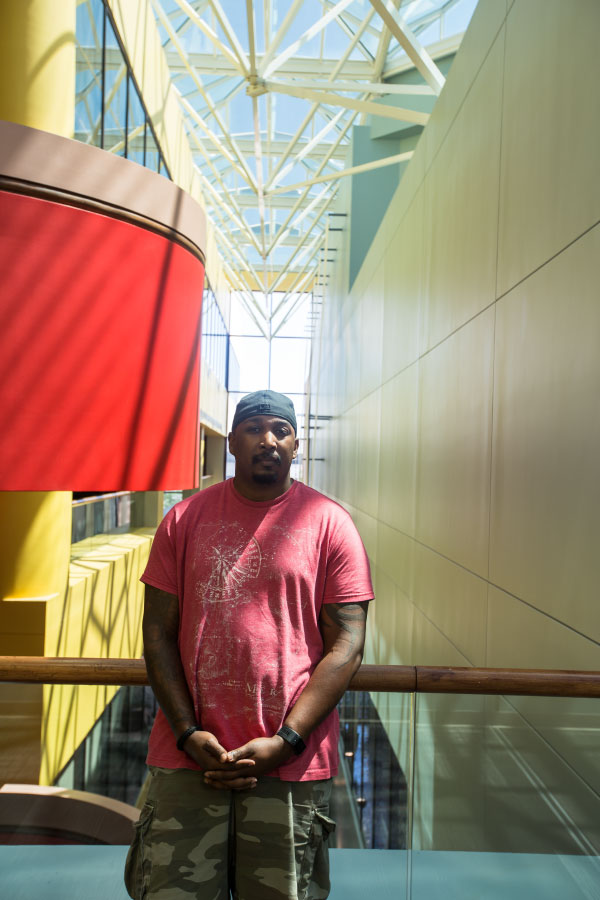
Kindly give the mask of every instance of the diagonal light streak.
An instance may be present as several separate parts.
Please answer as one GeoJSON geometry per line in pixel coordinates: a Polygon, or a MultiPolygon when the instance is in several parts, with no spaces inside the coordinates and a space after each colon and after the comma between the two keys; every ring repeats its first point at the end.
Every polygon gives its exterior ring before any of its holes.
{"type": "MultiPolygon", "coordinates": [[[[383,25],[375,59],[374,70],[374,81],[379,80],[384,67],[391,38],[391,32],[384,20],[383,25]]],[[[398,7],[400,0],[390,0],[392,8],[396,11],[398,7]]]]}
{"type": "MultiPolygon", "coordinates": [[[[284,307],[289,297],[299,289],[302,289],[308,280],[310,280],[310,274],[307,270],[313,261],[315,256],[321,248],[324,238],[324,233],[319,236],[319,240],[312,248],[312,255],[307,259],[302,268],[295,276],[291,284],[277,305],[277,312],[284,307]]],[[[283,319],[277,327],[273,337],[280,329],[284,323],[283,319]]],[[[287,319],[287,314],[282,318],[287,319]]]]}
{"type": "MultiPolygon", "coordinates": [[[[219,98],[219,104],[224,106],[238,93],[246,87],[246,82],[237,76],[228,75],[223,77],[222,81],[225,82],[237,81],[226,94],[219,98]]],[[[180,95],[186,100],[191,103],[190,98],[195,98],[199,92],[195,89],[188,91],[188,93],[180,95]]],[[[209,88],[212,90],[214,85],[212,82],[209,88]]],[[[173,83],[176,82],[177,76],[174,76],[173,83]]],[[[198,114],[200,112],[193,107],[198,114]]]]}
{"type": "MultiPolygon", "coordinates": [[[[357,28],[362,28],[365,19],[361,19],[350,11],[346,11],[344,15],[344,19],[353,24],[357,28]]],[[[369,24],[367,28],[368,33],[377,38],[380,36],[380,30],[375,26],[369,24]]],[[[335,5],[335,0],[322,0],[322,1],[326,7],[331,8],[335,5]]],[[[341,16],[337,17],[341,19],[341,16]]]]}
{"type": "MultiPolygon", "coordinates": [[[[258,276],[251,263],[242,257],[238,248],[234,248],[229,240],[226,236],[226,231],[230,233],[232,240],[236,241],[231,226],[232,219],[240,229],[240,233],[248,233],[248,227],[245,221],[238,223],[214,188],[199,169],[195,166],[196,173],[200,180],[201,185],[205,190],[204,199],[207,204],[210,204],[214,214],[219,218],[223,226],[220,232],[223,241],[226,241],[231,252],[238,255],[238,261],[248,268],[258,282],[258,276]],[[227,217],[227,221],[224,217],[223,213],[227,217]]],[[[253,235],[252,240],[256,243],[253,235]]],[[[260,315],[264,315],[263,310],[260,315]]]]}
{"type": "MultiPolygon", "coordinates": [[[[251,266],[249,266],[237,247],[231,243],[223,231],[213,223],[215,234],[219,239],[221,245],[220,250],[225,256],[224,248],[228,251],[231,257],[236,261],[240,272],[246,270],[250,272],[257,283],[260,283],[257,275],[251,266]]],[[[246,301],[248,310],[254,308],[262,320],[266,322],[267,318],[265,311],[261,309],[254,296],[245,284],[243,289],[247,292],[248,296],[246,301]]],[[[255,317],[256,315],[252,314],[255,321],[265,336],[267,336],[264,328],[255,317]]]]}
{"type": "MultiPolygon", "coordinates": [[[[225,56],[244,77],[247,75],[247,70],[237,55],[219,39],[217,35],[204,19],[202,19],[191,5],[185,0],[173,0],[177,5],[200,30],[206,35],[217,50],[225,56]]],[[[169,27],[168,31],[174,34],[172,26],[158,0],[153,0],[153,5],[158,14],[159,7],[162,13],[161,20],[164,24],[163,17],[167,19],[169,27]]],[[[173,39],[170,34],[171,41],[173,39]]]]}
{"type": "MultiPolygon", "coordinates": [[[[298,141],[302,136],[307,126],[313,117],[318,108],[319,104],[314,103],[309,111],[304,118],[290,141],[281,155],[279,161],[271,175],[271,176],[264,189],[268,191],[269,187],[274,183],[282,167],[289,158],[298,141]]],[[[271,97],[274,95],[270,94],[267,96],[271,97]]]]}
{"type": "Polygon", "coordinates": [[[335,7],[331,9],[308,29],[304,33],[301,37],[291,44],[266,66],[262,68],[261,73],[262,77],[266,79],[271,73],[275,71],[288,59],[295,54],[302,46],[313,38],[345,9],[354,0],[339,0],[335,7]]]}
{"type": "MultiPolygon", "coordinates": [[[[360,26],[360,22],[357,32],[353,32],[352,28],[346,23],[346,16],[341,16],[341,14],[336,21],[343,32],[352,40],[354,39],[355,35],[363,30],[360,26]]],[[[359,40],[356,45],[363,56],[368,67],[369,72],[372,68],[374,59],[368,48],[362,40],[359,40]]],[[[370,20],[370,16],[367,16],[368,20],[370,20]]],[[[374,10],[370,11],[374,13],[374,10]]]]}
{"type": "MultiPolygon", "coordinates": [[[[438,19],[461,0],[447,0],[440,7],[423,14],[410,22],[410,26],[414,34],[418,35],[430,24],[438,19]]],[[[406,21],[411,17],[410,9],[403,15],[406,21]]]]}
{"type": "MultiPolygon", "coordinates": [[[[219,126],[222,130],[233,154],[225,152],[226,157],[230,160],[235,169],[246,182],[253,191],[257,191],[256,182],[244,161],[241,152],[233,139],[229,134],[229,130],[225,125],[216,111],[210,98],[204,93],[203,95],[208,102],[210,111],[215,117],[219,126]]],[[[180,99],[188,112],[206,133],[211,140],[218,143],[221,148],[221,152],[226,151],[220,139],[205,124],[203,118],[199,115],[191,104],[183,98],[180,99]]]]}
{"type": "Polygon", "coordinates": [[[304,145],[298,153],[279,173],[277,177],[270,182],[269,188],[275,185],[279,182],[293,169],[295,165],[303,160],[305,156],[312,152],[312,151],[337,124],[341,120],[344,115],[344,110],[340,110],[334,118],[327,122],[325,126],[309,141],[304,145]]]}
{"type": "MultiPolygon", "coordinates": [[[[170,22],[157,0],[153,0],[153,5],[156,12],[186,69],[211,112],[213,112],[214,105],[205,90],[199,75],[196,70],[189,62],[187,55],[174,31],[170,22]]],[[[203,119],[193,106],[177,91],[180,102],[191,116],[200,126],[215,145],[230,161],[234,167],[239,167],[239,172],[248,182],[250,186],[254,188],[253,180],[250,174],[240,161],[239,154],[231,153],[227,150],[218,136],[205,124],[203,119]]],[[[222,127],[217,115],[214,115],[220,125],[224,134],[227,135],[227,130],[222,127]]]]}
{"type": "MultiPolygon", "coordinates": [[[[358,113],[355,112],[350,115],[346,124],[336,140],[331,146],[317,169],[317,175],[322,171],[352,125],[358,113]]],[[[297,200],[289,214],[280,232],[276,235],[267,252],[270,253],[277,243],[283,237],[290,222],[298,209],[304,201],[310,190],[310,185],[308,185],[301,196],[297,200]]],[[[276,189],[271,193],[276,193],[281,189],[276,189]]]]}
{"type": "MultiPolygon", "coordinates": [[[[105,129],[107,124],[106,120],[109,113],[112,117],[118,128],[119,126],[119,119],[112,107],[112,103],[117,95],[122,82],[127,73],[127,69],[124,63],[119,68],[110,91],[106,97],[104,105],[105,129]]],[[[94,137],[100,129],[100,114],[97,122],[97,126],[94,130],[94,137]]]]}
{"type": "Polygon", "coordinates": [[[270,91],[281,93],[305,99],[316,100],[323,103],[327,102],[337,106],[342,106],[365,113],[423,125],[429,120],[430,114],[406,108],[386,105],[364,100],[357,100],[325,91],[321,92],[303,88],[298,88],[283,82],[268,79],[265,84],[270,91]]]}
{"type": "MultiPolygon", "coordinates": [[[[224,253],[223,246],[228,250],[230,256],[236,260],[236,263],[241,270],[248,270],[259,284],[259,277],[254,268],[243,255],[236,239],[235,234],[228,232],[228,225],[223,218],[218,208],[211,206],[213,216],[212,221],[213,227],[221,242],[220,251],[224,253]],[[216,217],[221,223],[221,227],[217,226],[216,217]]],[[[257,309],[261,316],[265,318],[265,311],[261,309],[257,303],[257,309]]],[[[254,300],[255,305],[257,300],[254,300]]]]}
{"type": "Polygon", "coordinates": [[[204,181],[208,189],[215,198],[217,202],[242,231],[246,233],[249,239],[259,254],[260,249],[255,236],[243,216],[233,192],[229,191],[222,180],[221,175],[210,159],[198,138],[195,131],[191,130],[191,134],[198,148],[222,189],[224,195],[229,199],[227,204],[221,196],[198,166],[195,166],[199,175],[204,181]]]}
{"type": "Polygon", "coordinates": [[[426,81],[434,90],[436,94],[440,94],[445,82],[444,77],[435,63],[413,33],[405,21],[400,22],[397,18],[395,9],[389,0],[368,0],[371,4],[398,42],[403,48],[413,63],[426,81]]]}
{"type": "Polygon", "coordinates": [[[265,218],[265,195],[263,183],[263,171],[262,148],[259,113],[258,98],[252,96],[254,131],[254,138],[256,169],[257,189],[257,200],[261,233],[262,255],[266,259],[265,218]]]}
{"type": "MultiPolygon", "coordinates": [[[[256,182],[246,164],[244,158],[221,118],[212,99],[205,89],[198,72],[190,64],[186,54],[172,28],[171,24],[157,0],[152,0],[155,10],[168,34],[208,108],[218,124],[238,163],[244,174],[243,176],[251,188],[255,191],[257,190],[256,182]]],[[[174,0],[180,4],[187,0],[174,0]]]]}
{"type": "Polygon", "coordinates": [[[209,3],[215,14],[226,36],[228,41],[239,61],[241,68],[247,74],[251,65],[238,39],[236,34],[218,0],[209,0],[209,3]]]}
{"type": "Polygon", "coordinates": [[[284,186],[274,189],[271,193],[276,194],[296,190],[324,182],[331,181],[383,167],[396,164],[407,161],[412,157],[414,151],[410,150],[405,152],[352,167],[346,168],[337,172],[315,177],[309,180],[288,186],[284,186]]]}
{"type": "Polygon", "coordinates": [[[92,35],[94,40],[95,48],[98,51],[101,47],[101,41],[96,28],[96,24],[94,14],[92,7],[91,0],[86,0],[86,6],[89,20],[88,24],[91,29],[92,35]]]}
{"type": "MultiPolygon", "coordinates": [[[[260,121],[260,113],[257,95],[252,95],[252,100],[254,135],[254,148],[256,171],[257,194],[263,262],[264,267],[266,258],[265,217],[265,203],[262,148],[260,121]]],[[[246,0],[250,61],[250,85],[254,84],[256,79],[255,27],[254,20],[253,0],[246,0]]],[[[267,287],[266,270],[263,270],[263,284],[265,292],[267,287]]]]}
{"type": "Polygon", "coordinates": [[[409,84],[397,84],[385,82],[368,82],[363,80],[347,81],[324,81],[295,79],[285,80],[277,79],[277,83],[288,84],[294,87],[322,91],[331,91],[332,87],[337,92],[350,92],[388,95],[399,95],[434,96],[434,90],[429,85],[409,84]]]}
{"type": "MultiPolygon", "coordinates": [[[[272,290],[275,290],[281,281],[285,276],[289,270],[292,262],[301,251],[305,244],[309,239],[311,235],[311,229],[308,229],[305,233],[292,253],[288,258],[272,286],[272,290]]],[[[320,232],[315,236],[313,237],[312,242],[305,252],[311,252],[312,246],[323,233],[324,232],[320,232]]],[[[325,210],[329,204],[333,199],[333,195],[332,198],[324,206],[325,210]]],[[[276,313],[282,303],[280,303],[275,311],[276,313]]]]}
{"type": "MultiPolygon", "coordinates": [[[[274,136],[275,114],[275,100],[272,95],[267,94],[266,99],[266,154],[267,162],[266,177],[269,178],[273,167],[272,142],[274,136]]],[[[266,0],[263,7],[264,11],[263,22],[265,51],[269,48],[271,25],[273,18],[273,0],[266,0]]],[[[268,229],[269,236],[273,233],[276,221],[276,213],[271,202],[267,203],[268,229]]],[[[265,285],[270,283],[273,270],[272,262],[265,254],[264,261],[264,269],[265,285]]],[[[264,184],[263,186],[263,197],[264,195],[264,184]]]]}
{"type": "Polygon", "coordinates": [[[219,138],[206,124],[203,118],[186,98],[179,94],[179,101],[181,105],[207,136],[222,156],[227,159],[232,166],[241,176],[245,178],[245,173],[237,163],[236,159],[224,145],[219,138]]]}
{"type": "MultiPolygon", "coordinates": [[[[145,122],[128,131],[128,142],[132,142],[134,138],[135,138],[142,134],[145,128],[145,122]]],[[[108,152],[117,153],[124,148],[126,140],[122,139],[114,145],[108,149],[108,152]]]]}
{"type": "MultiPolygon", "coordinates": [[[[303,276],[303,279],[298,282],[294,291],[298,295],[293,303],[289,307],[285,315],[277,327],[272,333],[272,337],[275,337],[278,333],[289,320],[299,306],[310,292],[306,290],[307,285],[318,277],[318,268],[306,271],[303,276]]],[[[290,296],[291,291],[287,291],[286,298],[290,296]]],[[[314,257],[308,262],[312,264],[314,257]]]]}
{"type": "MultiPolygon", "coordinates": [[[[294,0],[277,32],[270,43],[261,62],[259,74],[263,77],[266,70],[289,28],[304,0],[294,0]]],[[[265,42],[265,47],[268,45],[265,42]]]]}
{"type": "Polygon", "coordinates": [[[298,227],[305,218],[317,207],[324,202],[325,199],[329,190],[329,185],[326,185],[319,194],[316,195],[311,201],[296,217],[294,221],[294,227],[298,227]]]}
{"type": "MultiPolygon", "coordinates": [[[[319,107],[319,103],[314,103],[290,142],[271,176],[267,189],[274,181],[280,170],[287,160],[302,135],[307,124],[317,111],[319,107]]],[[[374,15],[373,9],[365,18],[333,70],[330,77],[330,81],[334,81],[339,73],[343,68],[363,33],[368,28],[370,20],[374,15]]]]}
{"type": "MultiPolygon", "coordinates": [[[[384,21],[375,59],[373,78],[374,83],[380,81],[387,57],[392,35],[389,28],[384,21]]],[[[395,10],[398,7],[400,0],[390,0],[395,10]]],[[[362,115],[361,124],[365,124],[366,118],[366,114],[362,115]]],[[[420,0],[415,1],[420,3],[420,0]]]]}
{"type": "MultiPolygon", "coordinates": [[[[321,248],[325,240],[325,232],[321,232],[317,237],[307,252],[310,254],[308,258],[279,303],[276,310],[273,315],[283,307],[291,294],[297,292],[298,288],[302,289],[312,276],[312,272],[306,272],[313,261],[315,256],[321,248]]],[[[273,334],[273,337],[277,333],[289,318],[291,311],[289,309],[273,334]]],[[[294,302],[292,309],[297,305],[294,302]]]]}

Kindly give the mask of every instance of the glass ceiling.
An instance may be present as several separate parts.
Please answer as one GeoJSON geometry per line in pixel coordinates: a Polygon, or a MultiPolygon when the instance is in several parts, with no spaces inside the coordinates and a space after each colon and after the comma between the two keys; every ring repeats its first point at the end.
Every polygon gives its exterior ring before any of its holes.
{"type": "Polygon", "coordinates": [[[419,98],[439,96],[445,80],[434,60],[456,51],[478,0],[268,0],[151,0],[201,181],[207,212],[211,219],[227,276],[265,337],[271,333],[272,291],[290,290],[290,303],[313,285],[326,234],[326,219],[341,183],[352,126],[369,122],[372,114],[424,126],[430,113],[419,112],[419,98]],[[401,79],[409,69],[419,77],[401,79]]]}

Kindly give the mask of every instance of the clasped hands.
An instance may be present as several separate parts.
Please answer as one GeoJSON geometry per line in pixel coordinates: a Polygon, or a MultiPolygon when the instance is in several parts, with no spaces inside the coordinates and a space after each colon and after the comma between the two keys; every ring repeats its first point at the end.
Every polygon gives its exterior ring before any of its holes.
{"type": "Polygon", "coordinates": [[[286,762],[293,754],[292,747],[278,735],[267,738],[256,738],[233,750],[227,751],[212,733],[205,731],[196,731],[185,741],[184,750],[203,770],[205,783],[215,789],[242,790],[255,788],[258,777],[266,774],[286,762]]]}

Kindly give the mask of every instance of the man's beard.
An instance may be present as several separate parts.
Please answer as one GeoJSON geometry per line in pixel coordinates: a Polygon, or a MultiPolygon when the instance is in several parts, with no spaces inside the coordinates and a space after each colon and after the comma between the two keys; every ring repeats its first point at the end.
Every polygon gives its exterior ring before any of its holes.
{"type": "Polygon", "coordinates": [[[262,453],[254,456],[253,461],[255,463],[260,463],[262,459],[268,460],[274,463],[274,468],[261,472],[252,472],[252,478],[255,483],[264,485],[276,483],[279,477],[279,470],[281,466],[281,461],[278,456],[266,453],[262,453]]]}
{"type": "Polygon", "coordinates": [[[253,481],[259,484],[269,484],[274,483],[277,481],[279,473],[275,470],[272,471],[259,473],[253,473],[252,476],[253,481]]]}

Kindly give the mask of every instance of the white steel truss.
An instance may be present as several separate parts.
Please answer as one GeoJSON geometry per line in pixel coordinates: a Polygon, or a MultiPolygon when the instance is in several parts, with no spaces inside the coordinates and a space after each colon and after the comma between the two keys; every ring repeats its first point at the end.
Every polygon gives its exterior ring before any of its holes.
{"type": "Polygon", "coordinates": [[[374,118],[390,121],[390,129],[419,129],[426,125],[433,102],[443,87],[444,77],[434,59],[457,49],[463,32],[444,31],[451,11],[474,0],[149,0],[155,13],[175,92],[180,104],[205,201],[227,277],[262,334],[274,337],[313,286],[327,242],[327,220],[343,177],[406,161],[412,153],[408,150],[353,167],[347,153],[353,125],[371,123],[374,118]],[[277,302],[268,299],[274,291],[280,291],[277,302]]]}

